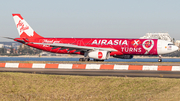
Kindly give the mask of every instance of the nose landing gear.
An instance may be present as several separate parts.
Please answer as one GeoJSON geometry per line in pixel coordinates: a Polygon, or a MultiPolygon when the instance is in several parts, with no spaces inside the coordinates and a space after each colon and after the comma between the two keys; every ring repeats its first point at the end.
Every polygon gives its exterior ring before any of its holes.
{"type": "Polygon", "coordinates": [[[162,59],[160,54],[159,57],[158,62],[162,62],[162,59]]]}

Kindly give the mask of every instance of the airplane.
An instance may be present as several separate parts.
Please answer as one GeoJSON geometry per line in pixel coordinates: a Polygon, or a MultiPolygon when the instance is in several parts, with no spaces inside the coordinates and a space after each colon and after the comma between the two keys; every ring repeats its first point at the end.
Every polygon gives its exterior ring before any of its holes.
{"type": "Polygon", "coordinates": [[[12,39],[17,42],[45,51],[56,53],[65,54],[77,54],[85,56],[83,57],[85,58],[80,58],[79,61],[103,61],[108,59],[111,57],[125,59],[132,59],[134,55],[159,55],[159,60],[157,61],[162,62],[161,54],[165,54],[170,53],[175,51],[179,48],[176,46],[171,42],[163,40],[157,39],[143,39],[115,38],[45,38],[36,33],[30,26],[23,18],[20,14],[12,14],[13,17],[19,34],[21,38],[13,38],[5,37],[11,39],[12,39]],[[92,59],[94,60],[90,60],[90,58],[92,59]]]}

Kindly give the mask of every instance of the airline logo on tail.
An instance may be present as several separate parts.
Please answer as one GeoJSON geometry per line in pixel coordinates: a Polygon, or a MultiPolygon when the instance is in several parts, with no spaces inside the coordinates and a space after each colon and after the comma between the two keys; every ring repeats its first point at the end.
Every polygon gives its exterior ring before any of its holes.
{"type": "Polygon", "coordinates": [[[24,32],[24,30],[28,30],[29,28],[30,27],[26,25],[25,27],[24,24],[21,19],[20,21],[19,19],[18,25],[17,23],[17,28],[21,29],[20,30],[20,34],[22,32],[24,32]]]}
{"type": "Polygon", "coordinates": [[[35,32],[30,26],[22,17],[20,14],[12,14],[16,25],[17,27],[17,29],[19,33],[20,37],[25,38],[23,37],[28,38],[43,38],[35,32]]]}

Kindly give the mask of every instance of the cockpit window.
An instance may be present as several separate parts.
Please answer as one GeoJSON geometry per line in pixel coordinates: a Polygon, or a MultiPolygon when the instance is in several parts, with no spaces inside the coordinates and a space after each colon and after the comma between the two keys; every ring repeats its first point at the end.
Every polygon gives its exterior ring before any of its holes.
{"type": "Polygon", "coordinates": [[[170,45],[176,45],[174,44],[167,44],[170,45]]]}

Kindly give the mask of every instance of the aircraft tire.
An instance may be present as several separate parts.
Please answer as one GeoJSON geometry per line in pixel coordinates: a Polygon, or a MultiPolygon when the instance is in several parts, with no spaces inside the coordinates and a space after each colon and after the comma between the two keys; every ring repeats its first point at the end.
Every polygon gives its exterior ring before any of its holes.
{"type": "Polygon", "coordinates": [[[90,61],[90,58],[84,58],[84,61],[90,61]]]}
{"type": "Polygon", "coordinates": [[[93,59],[95,60],[93,61],[105,61],[103,60],[93,59]]]}
{"type": "Polygon", "coordinates": [[[80,58],[79,61],[83,61],[83,58],[80,58]]]}
{"type": "Polygon", "coordinates": [[[162,59],[158,59],[158,62],[162,62],[162,59]]]}

